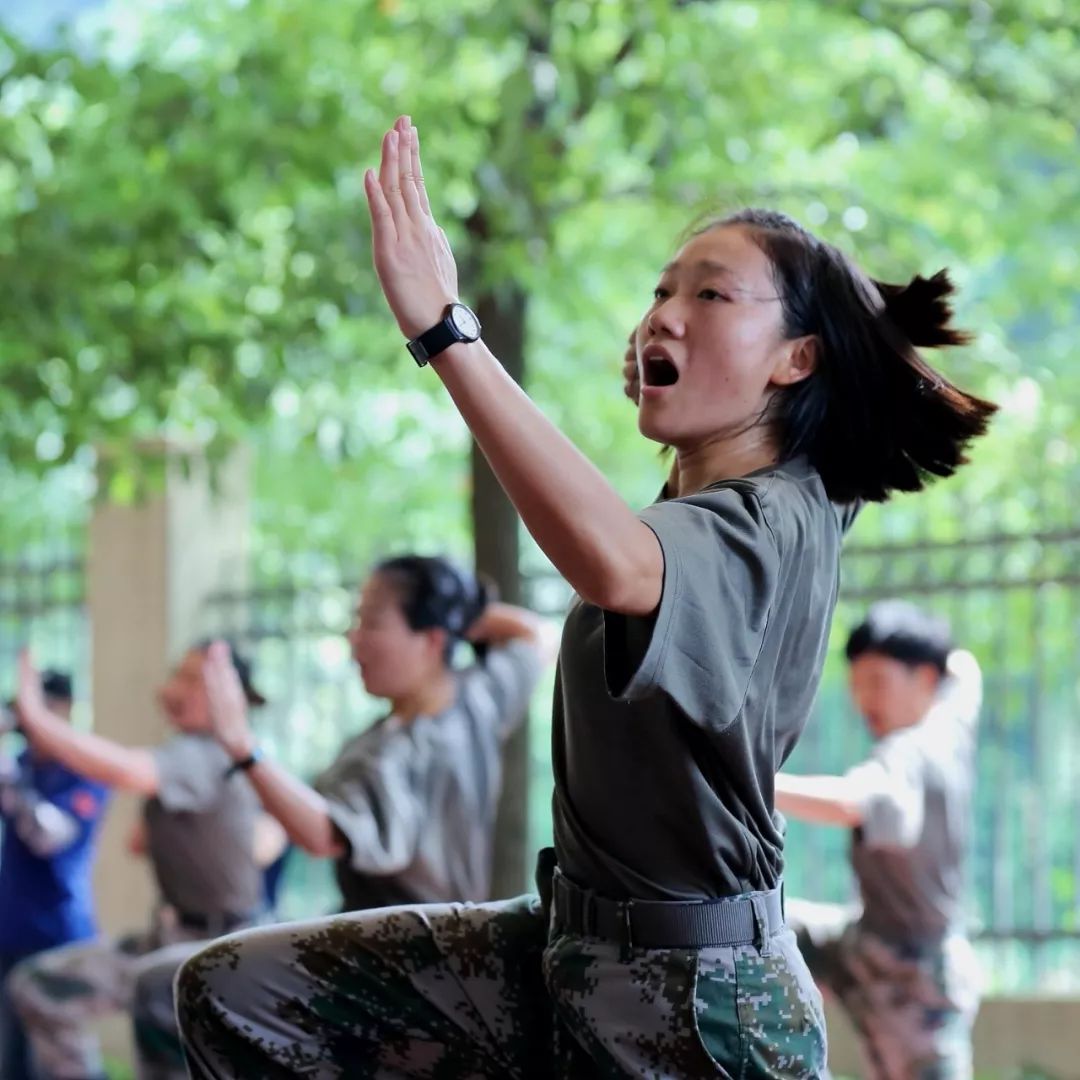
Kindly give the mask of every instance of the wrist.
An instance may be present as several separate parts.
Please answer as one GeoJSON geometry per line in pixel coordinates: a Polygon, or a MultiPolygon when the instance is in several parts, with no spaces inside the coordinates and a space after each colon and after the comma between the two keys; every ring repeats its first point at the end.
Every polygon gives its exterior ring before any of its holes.
{"type": "Polygon", "coordinates": [[[253,736],[249,731],[242,736],[223,743],[224,748],[234,764],[249,757],[255,752],[257,745],[253,736]]]}
{"type": "Polygon", "coordinates": [[[240,772],[247,772],[260,762],[264,756],[261,749],[253,745],[250,751],[242,757],[235,758],[231,766],[226,770],[225,774],[226,778],[240,772]]]}
{"type": "Polygon", "coordinates": [[[407,343],[407,349],[421,368],[431,361],[446,354],[447,350],[461,343],[474,343],[480,338],[482,328],[476,314],[458,301],[451,301],[444,305],[439,314],[414,334],[407,343]]]}
{"type": "Polygon", "coordinates": [[[460,301],[455,297],[445,297],[440,302],[431,304],[430,311],[426,310],[423,317],[410,319],[407,324],[399,324],[402,331],[408,340],[413,340],[435,327],[445,318],[450,307],[460,301]]]}

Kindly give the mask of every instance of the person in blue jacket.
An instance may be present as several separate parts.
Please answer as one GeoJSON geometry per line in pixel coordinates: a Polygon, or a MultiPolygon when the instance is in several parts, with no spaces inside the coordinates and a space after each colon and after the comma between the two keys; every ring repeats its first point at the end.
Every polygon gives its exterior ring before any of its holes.
{"type": "MultiPolygon", "coordinates": [[[[25,1034],[3,985],[13,965],[38,952],[96,937],[98,930],[91,879],[99,827],[108,799],[108,789],[27,748],[16,755],[0,753],[0,819],[3,828],[0,843],[0,1078],[20,1080],[34,1076],[25,1034]]],[[[43,675],[42,685],[50,711],[69,720],[73,697],[71,676],[50,670],[43,675]]]]}

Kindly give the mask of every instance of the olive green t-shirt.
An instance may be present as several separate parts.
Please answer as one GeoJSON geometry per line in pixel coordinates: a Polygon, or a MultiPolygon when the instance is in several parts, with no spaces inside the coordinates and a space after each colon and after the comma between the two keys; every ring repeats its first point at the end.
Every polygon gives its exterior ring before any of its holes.
{"type": "Polygon", "coordinates": [[[406,724],[391,715],[345,743],[334,762],[317,779],[314,786],[325,797],[329,814],[348,850],[335,867],[345,911],[401,904],[487,900],[490,892],[495,819],[502,778],[502,745],[523,720],[543,663],[539,650],[527,641],[492,649],[484,661],[456,673],[457,696],[448,708],[436,715],[420,717],[406,724]]]}
{"type": "Polygon", "coordinates": [[[554,705],[553,740],[555,846],[561,870],[578,883],[611,897],[670,900],[718,897],[775,887],[783,871],[783,819],[773,813],[774,776],[793,748],[808,719],[821,674],[838,589],[840,544],[856,509],[830,503],[818,472],[800,457],[759,473],[719,482],[692,496],[657,502],[639,515],[661,542],[665,566],[660,606],[651,618],[623,617],[579,601],[571,610],[564,629],[554,705]]]}

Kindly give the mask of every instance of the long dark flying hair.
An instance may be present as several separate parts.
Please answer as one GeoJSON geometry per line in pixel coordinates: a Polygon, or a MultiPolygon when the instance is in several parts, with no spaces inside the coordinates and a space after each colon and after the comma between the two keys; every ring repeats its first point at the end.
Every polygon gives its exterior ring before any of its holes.
{"type": "Polygon", "coordinates": [[[968,460],[965,451],[971,439],[984,434],[997,405],[958,389],[925,361],[918,349],[964,344],[970,337],[952,326],[952,283],[944,269],[929,278],[916,276],[904,286],[869,279],[842,251],[814,236],[783,213],[751,208],[711,221],[693,231],[695,236],[719,226],[744,225],[770,260],[783,310],[786,337],[815,336],[819,345],[817,368],[811,376],[776,393],[766,419],[777,424],[785,458],[805,453],[820,473],[830,498],[838,502],[885,500],[893,491],[919,491],[932,476],[948,476],[968,460]]]}

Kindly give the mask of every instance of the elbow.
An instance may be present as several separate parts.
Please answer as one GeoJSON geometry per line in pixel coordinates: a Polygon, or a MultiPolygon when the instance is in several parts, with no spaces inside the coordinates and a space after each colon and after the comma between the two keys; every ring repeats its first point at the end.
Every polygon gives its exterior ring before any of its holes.
{"type": "Polygon", "coordinates": [[[586,602],[607,611],[628,616],[644,617],[654,613],[659,604],[662,590],[662,580],[643,568],[627,564],[611,562],[598,568],[597,572],[582,576],[584,580],[574,583],[578,595],[586,602]]]}

